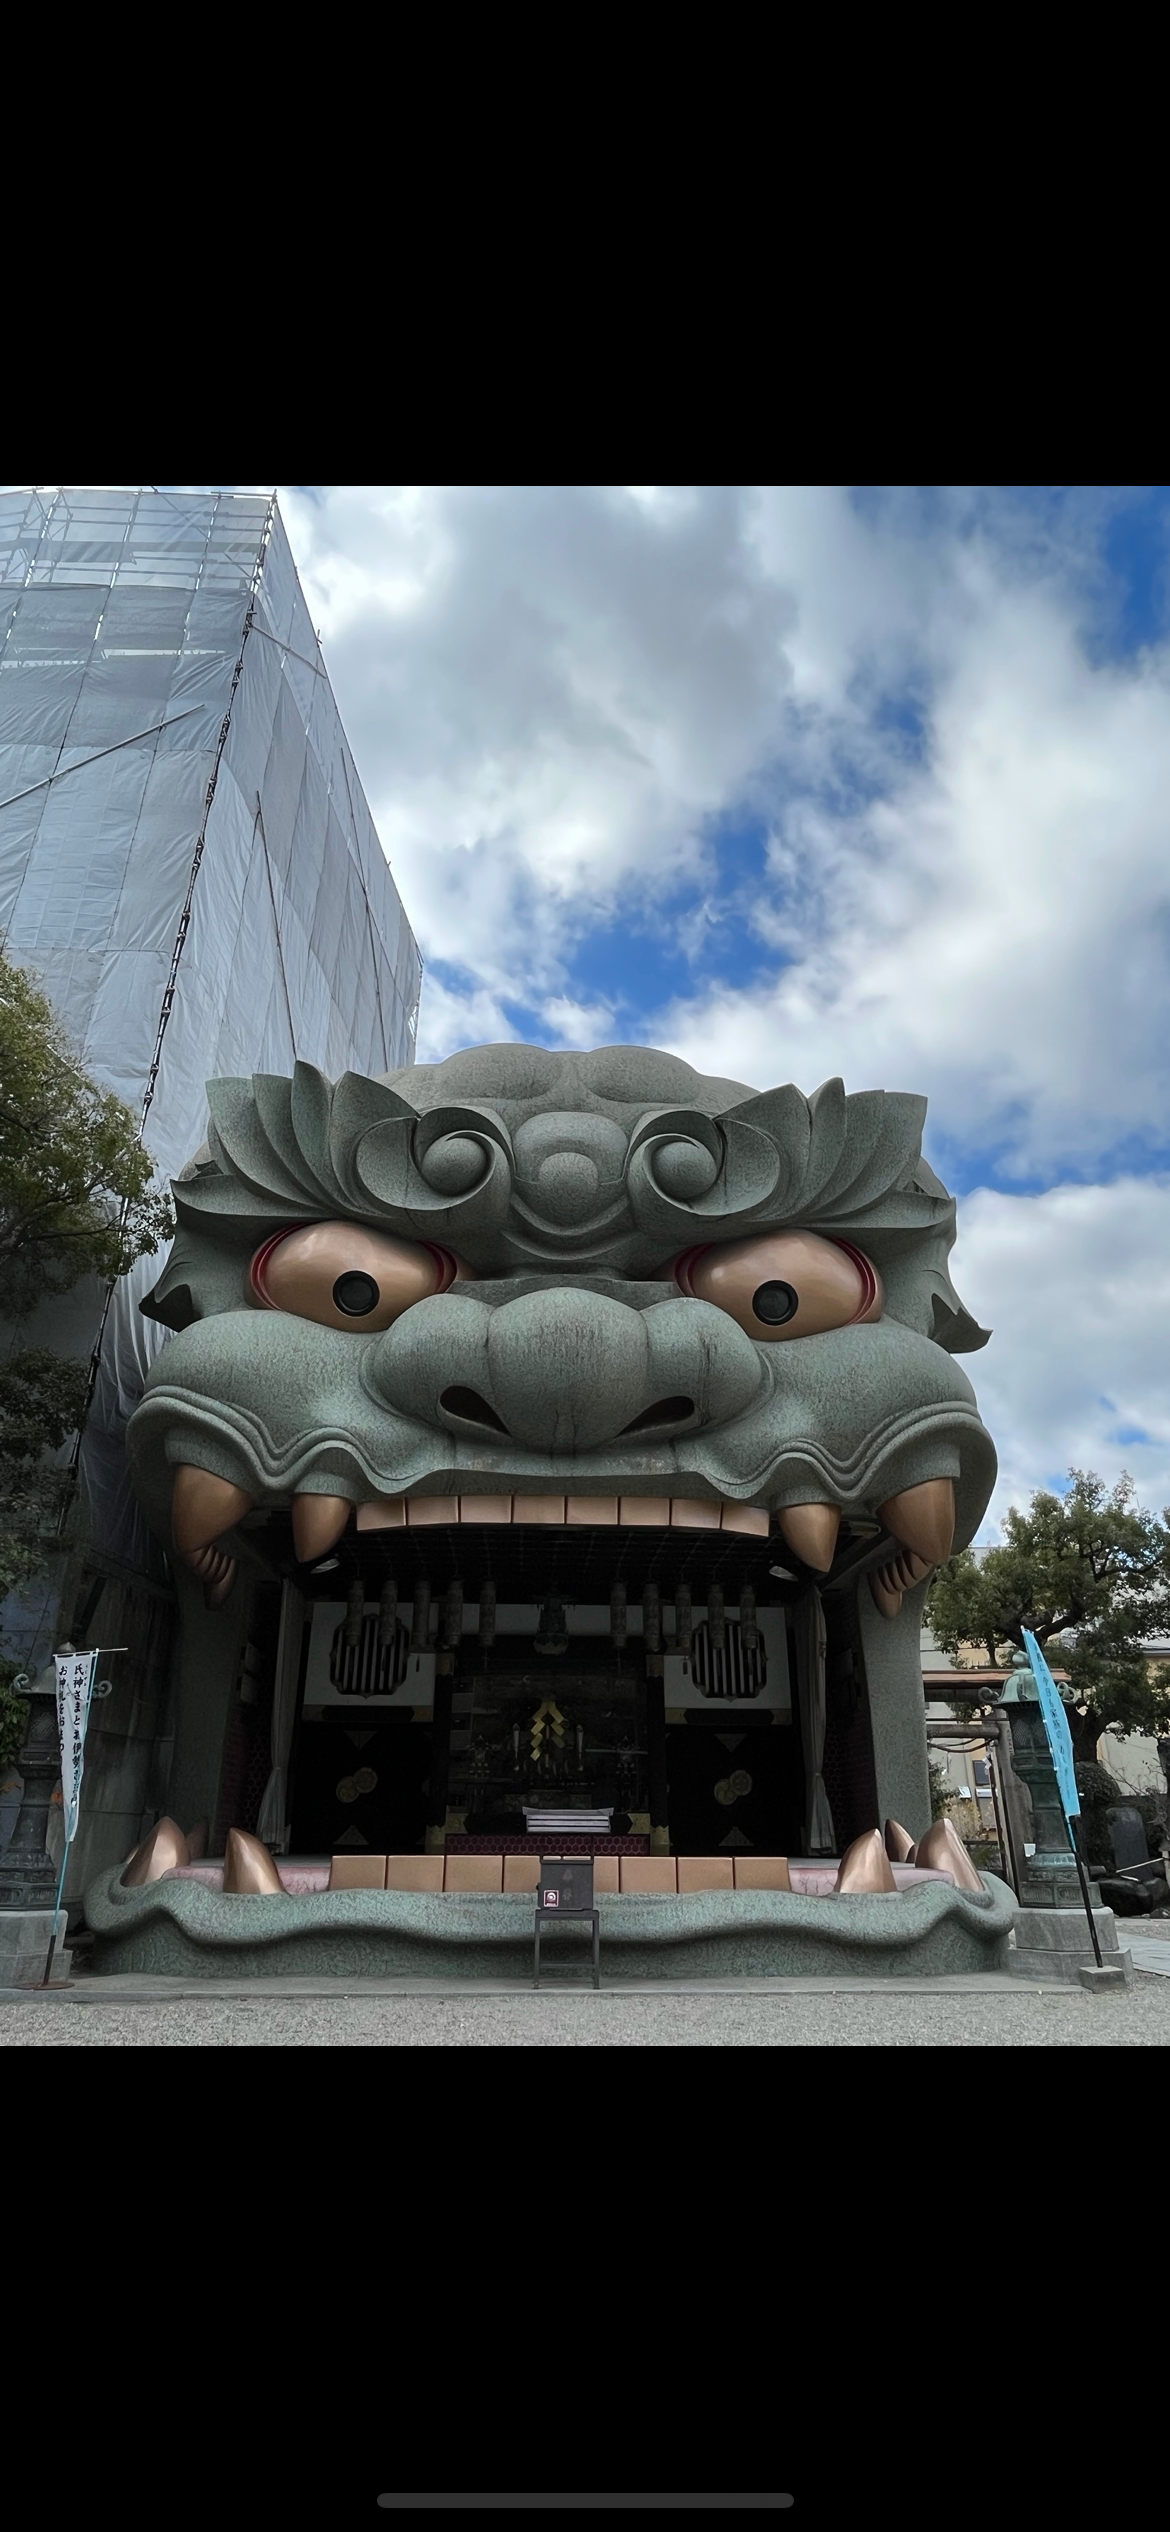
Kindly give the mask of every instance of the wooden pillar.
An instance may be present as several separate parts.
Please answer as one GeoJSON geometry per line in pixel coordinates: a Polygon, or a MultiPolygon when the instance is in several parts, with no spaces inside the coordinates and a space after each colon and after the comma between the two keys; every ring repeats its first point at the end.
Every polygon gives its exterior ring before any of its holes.
{"type": "Polygon", "coordinates": [[[647,1654],[645,1666],[645,1694],[647,1789],[650,1820],[650,1841],[652,1853],[668,1854],[670,1850],[668,1818],[663,1661],[661,1653],[647,1654]]]}
{"type": "Polygon", "coordinates": [[[445,1845],[449,1772],[449,1751],[455,1679],[462,1622],[463,1584],[451,1583],[441,1606],[432,1723],[432,1750],[426,1851],[442,1852],[445,1845]]]}
{"type": "Polygon", "coordinates": [[[426,1851],[442,1853],[445,1846],[449,1769],[449,1749],[453,1704],[455,1655],[441,1652],[437,1656],[432,1725],[432,1751],[429,1781],[428,1824],[426,1836],[426,1851]]]}

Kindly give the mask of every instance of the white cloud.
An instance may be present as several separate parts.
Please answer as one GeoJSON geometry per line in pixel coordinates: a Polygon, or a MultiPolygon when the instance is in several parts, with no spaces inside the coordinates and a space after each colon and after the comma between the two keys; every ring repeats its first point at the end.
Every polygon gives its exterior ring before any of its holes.
{"type": "Polygon", "coordinates": [[[459,1046],[497,1044],[514,1039],[517,1034],[496,996],[486,986],[456,993],[436,977],[426,977],[421,1001],[415,1054],[417,1062],[437,1062],[459,1046]]]}
{"type": "Polygon", "coordinates": [[[424,948],[527,1000],[563,989],[562,955],[583,924],[603,916],[623,887],[702,868],[702,822],[738,794],[769,747],[789,675],[782,638],[796,617],[793,598],[755,553],[750,498],[732,489],[665,499],[572,487],[395,492],[374,487],[282,496],[297,562],[384,844],[424,948]]]}
{"type": "MultiPolygon", "coordinates": [[[[1168,673],[1164,652],[1121,667],[1092,665],[1080,641],[1086,559],[1071,528],[1064,546],[958,494],[944,502],[929,534],[896,501],[868,520],[835,489],[651,491],[350,488],[283,497],[295,549],[381,834],[425,951],[469,975],[468,998],[424,987],[426,1042],[465,1042],[482,995],[535,1008],[554,1040],[574,996],[571,951],[592,928],[688,877],[720,907],[710,821],[747,804],[772,810],[771,868],[745,912],[757,935],[757,982],[745,987],[742,891],[716,927],[684,919],[680,945],[696,958],[696,994],[656,1016],[650,965],[643,1028],[703,1065],[763,1083],[785,1076],[924,1088],[936,1130],[1009,1148],[1009,1165],[1038,1176],[1091,1167],[1128,1135],[1161,1136],[1166,1104],[1168,673]],[[924,743],[917,757],[882,706],[908,682],[921,699],[924,743]]],[[[607,1026],[603,997],[591,996],[582,1029],[607,1026]]]]}
{"type": "Polygon", "coordinates": [[[729,985],[670,1011],[660,1025],[677,1051],[761,1083],[787,1072],[809,1085],[839,1071],[853,1084],[925,1088],[937,1123],[959,1138],[1007,1142],[1021,1171],[1042,1173],[1091,1163],[1130,1133],[1164,1142],[1168,1080],[1165,1006],[1170,925],[1166,803],[1170,793],[1170,683],[1164,654],[1125,670],[1089,666],[1068,613],[1049,592],[996,585],[986,565],[966,576],[979,604],[960,641],[939,642],[940,673],[925,764],[908,769],[868,808],[835,817],[822,801],[778,828],[774,856],[781,901],[770,927],[792,963],[774,980],[748,993],[729,985]]]}
{"type": "Polygon", "coordinates": [[[982,1189],[960,1204],[960,1233],[951,1266],[966,1305],[994,1335],[985,1351],[962,1360],[1000,1455],[1000,1480],[990,1512],[993,1523],[1009,1502],[1024,1505],[1035,1486],[1063,1478],[1071,1465],[1093,1469],[1110,1483],[1126,1468],[1148,1507],[1161,1512],[1170,1494],[1170,1179],[1128,1178],[1110,1185],[1059,1187],[1037,1197],[1016,1197],[982,1189]]]}

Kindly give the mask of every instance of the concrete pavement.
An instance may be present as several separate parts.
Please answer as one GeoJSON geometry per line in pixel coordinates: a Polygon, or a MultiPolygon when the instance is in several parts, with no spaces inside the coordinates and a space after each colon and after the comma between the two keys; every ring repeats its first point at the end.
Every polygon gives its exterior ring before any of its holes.
{"type": "Polygon", "coordinates": [[[123,2047],[681,2047],[1164,2047],[1170,2044],[1170,1977],[1147,1974],[1126,1991],[1099,1995],[1002,1978],[832,1983],[806,1980],[741,1982],[733,1987],[543,1988],[448,1984],[288,1981],[234,1986],[128,1979],[79,1981],[75,1988],[0,1998],[0,2047],[108,2046],[123,2047]]]}

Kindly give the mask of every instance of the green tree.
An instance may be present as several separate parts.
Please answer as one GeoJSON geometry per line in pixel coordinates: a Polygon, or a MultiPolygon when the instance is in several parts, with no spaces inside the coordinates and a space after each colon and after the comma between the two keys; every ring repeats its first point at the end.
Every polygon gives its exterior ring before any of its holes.
{"type": "Polygon", "coordinates": [[[82,1069],[48,1000],[29,976],[10,962],[0,944],[0,1311],[19,1321],[46,1295],[63,1293],[88,1272],[111,1281],[170,1235],[173,1226],[169,1200],[153,1186],[154,1164],[141,1143],[135,1118],[121,1100],[92,1081],[82,1069]]]}
{"type": "Polygon", "coordinates": [[[68,1483],[68,1473],[48,1455],[58,1450],[79,1427],[86,1403],[87,1366],[60,1358],[47,1349],[29,1349],[13,1355],[0,1369],[0,1600],[29,1581],[43,1565],[46,1545],[56,1529],[68,1483]]]}
{"type": "Polygon", "coordinates": [[[947,1817],[952,1809],[956,1807],[960,1798],[957,1790],[951,1783],[947,1769],[942,1763],[931,1760],[929,1764],[929,1777],[932,1821],[947,1817]]]}
{"type": "MultiPolygon", "coordinates": [[[[153,1186],[153,1165],[129,1108],[85,1075],[48,1000],[31,978],[9,961],[0,943],[0,1316],[15,1330],[39,1301],[65,1292],[87,1274],[108,1283],[168,1237],[174,1224],[168,1199],[153,1186]]],[[[67,1476],[52,1457],[77,1429],[86,1409],[88,1367],[37,1346],[9,1352],[0,1367],[0,1599],[29,1580],[42,1566],[60,1515],[67,1476]]]]}
{"type": "Polygon", "coordinates": [[[20,1674],[16,1663],[0,1655],[0,1769],[7,1769],[17,1757],[25,1736],[29,1711],[28,1701],[15,1692],[11,1682],[20,1674]]]}
{"type": "Polygon", "coordinates": [[[1043,1647],[1062,1636],[1053,1663],[1071,1676],[1066,1698],[1077,1762],[1093,1763],[1100,1734],[1170,1733],[1170,1679],[1162,1665],[1152,1665],[1142,1647],[1150,1638],[1170,1632],[1170,1512],[1159,1518],[1139,1507],[1133,1482],[1125,1475],[1110,1491],[1096,1475],[1073,1468],[1065,1495],[1038,1490],[1026,1514],[1013,1509],[1005,1515],[1003,1543],[977,1558],[966,1549],[939,1571],[927,1599],[927,1621],[936,1642],[962,1666],[1006,1663],[1028,1628],[1043,1647]]]}

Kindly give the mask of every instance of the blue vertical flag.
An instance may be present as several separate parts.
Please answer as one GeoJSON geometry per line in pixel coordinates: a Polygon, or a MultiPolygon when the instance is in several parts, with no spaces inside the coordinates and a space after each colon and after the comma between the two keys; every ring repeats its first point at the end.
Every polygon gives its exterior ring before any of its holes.
{"type": "Polygon", "coordinates": [[[1078,1874],[1097,1970],[1104,1970],[1100,1941],[1094,1917],[1092,1895],[1074,1825],[1081,1809],[1075,1778],[1075,1763],[1071,1733],[1065,1709],[1043,1654],[1032,1632],[1024,1629],[1024,1641],[1038,1693],[1039,1703],[1078,1874]]]}
{"type": "Polygon", "coordinates": [[[1065,1708],[1038,1642],[1029,1630],[1023,1629],[1024,1642],[1036,1685],[1047,1738],[1053,1761],[1064,1814],[1069,1825],[1070,1839],[1076,1847],[1071,1823],[1080,1814],[1081,1806],[1076,1786],[1073,1744],[1065,1708]]]}

